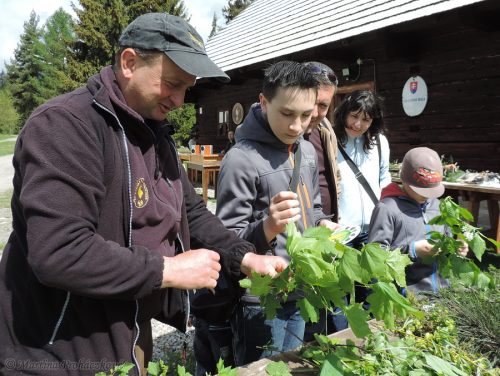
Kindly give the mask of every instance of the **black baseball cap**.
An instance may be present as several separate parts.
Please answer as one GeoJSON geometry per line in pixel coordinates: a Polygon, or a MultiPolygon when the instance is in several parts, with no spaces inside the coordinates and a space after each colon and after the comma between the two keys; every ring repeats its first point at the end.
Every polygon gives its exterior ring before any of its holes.
{"type": "Polygon", "coordinates": [[[194,28],[182,18],[165,13],[148,13],[138,17],[127,26],[120,37],[119,41],[120,47],[129,47],[147,50],[157,50],[165,53],[175,64],[188,73],[198,77],[216,78],[223,82],[229,82],[230,78],[207,56],[202,38],[194,28]]]}

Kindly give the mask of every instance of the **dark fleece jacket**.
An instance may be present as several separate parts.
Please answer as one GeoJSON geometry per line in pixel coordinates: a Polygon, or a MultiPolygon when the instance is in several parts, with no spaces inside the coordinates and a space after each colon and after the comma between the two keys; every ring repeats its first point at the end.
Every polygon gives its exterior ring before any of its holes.
{"type": "MultiPolygon", "coordinates": [[[[5,248],[0,265],[0,374],[77,375],[107,371],[116,363],[133,361],[133,350],[137,335],[137,316],[147,320],[156,317],[184,331],[189,307],[185,292],[177,289],[160,289],[163,270],[162,255],[130,240],[131,217],[130,176],[126,130],[133,124],[144,124],[144,120],[124,103],[111,66],[106,68],[89,80],[87,86],[52,100],[35,110],[19,136],[14,157],[13,231],[5,248]]],[[[172,139],[167,135],[158,141],[157,147],[162,175],[170,180],[180,192],[182,215],[176,242],[176,250],[204,247],[220,252],[224,270],[236,280],[240,277],[240,264],[245,253],[253,251],[254,247],[223,227],[221,222],[207,210],[201,198],[195,193],[178,161],[172,139]]]]}

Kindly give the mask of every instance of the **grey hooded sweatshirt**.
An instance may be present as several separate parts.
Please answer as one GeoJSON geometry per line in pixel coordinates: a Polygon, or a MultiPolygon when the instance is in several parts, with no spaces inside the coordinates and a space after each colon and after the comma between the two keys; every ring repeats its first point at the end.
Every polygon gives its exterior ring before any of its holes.
{"type": "MultiPolygon", "coordinates": [[[[243,123],[236,130],[236,143],[225,156],[222,162],[218,184],[217,203],[217,215],[226,227],[236,232],[242,238],[254,244],[258,253],[278,255],[289,260],[286,248],[286,233],[279,234],[271,244],[267,242],[263,228],[263,222],[267,218],[271,198],[280,192],[289,190],[294,164],[294,152],[299,144],[301,149],[300,181],[297,190],[301,211],[301,219],[296,224],[301,233],[305,228],[317,225],[320,220],[328,217],[322,212],[318,181],[317,158],[313,145],[301,138],[293,145],[286,145],[275,136],[262,112],[260,105],[254,103],[243,123]]],[[[242,300],[254,301],[245,297],[242,300]]]]}
{"type": "Polygon", "coordinates": [[[414,292],[423,291],[436,291],[440,288],[449,286],[448,282],[437,273],[437,265],[435,261],[429,264],[418,258],[415,252],[415,242],[429,237],[428,232],[433,231],[446,232],[445,226],[429,225],[429,221],[440,214],[438,199],[428,199],[425,204],[420,204],[407,196],[397,183],[392,183],[382,190],[381,201],[376,205],[371,218],[368,242],[375,242],[392,249],[400,248],[402,253],[408,254],[413,263],[406,268],[406,280],[408,288],[414,292]]]}

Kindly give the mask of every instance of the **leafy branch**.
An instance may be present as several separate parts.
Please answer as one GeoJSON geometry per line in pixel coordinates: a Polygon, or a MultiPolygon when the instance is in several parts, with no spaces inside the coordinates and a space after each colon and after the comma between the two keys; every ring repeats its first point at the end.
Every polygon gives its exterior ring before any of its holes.
{"type": "Polygon", "coordinates": [[[422,313],[409,304],[408,300],[399,293],[396,284],[402,287],[406,287],[405,274],[405,267],[411,263],[407,255],[401,254],[399,250],[391,251],[384,249],[378,244],[367,244],[359,251],[344,245],[331,237],[331,231],[323,227],[308,228],[302,235],[297,230],[294,223],[287,225],[287,242],[286,247],[291,260],[289,266],[275,278],[253,274],[251,279],[246,279],[240,282],[241,287],[250,288],[252,294],[259,296],[268,318],[274,317],[282,302],[286,302],[290,293],[297,292],[302,296],[297,302],[302,317],[307,321],[318,322],[320,309],[326,309],[333,313],[333,307],[339,307],[345,315],[354,334],[358,337],[364,337],[372,332],[367,322],[373,317],[384,322],[387,327],[393,328],[396,317],[406,317],[410,315],[422,318],[422,313]],[[355,285],[361,285],[373,291],[366,299],[370,306],[365,310],[361,303],[355,303],[355,285]],[[350,296],[350,304],[346,303],[346,296],[350,296]]]}
{"type": "Polygon", "coordinates": [[[483,288],[495,288],[492,277],[486,273],[481,271],[474,261],[460,256],[458,252],[465,242],[474,256],[480,262],[486,250],[487,241],[496,247],[500,247],[500,243],[483,235],[478,227],[475,227],[468,223],[473,221],[474,219],[471,213],[454,202],[449,196],[440,201],[440,214],[428,222],[432,225],[444,225],[450,230],[452,237],[437,231],[431,231],[429,234],[431,243],[440,250],[435,257],[438,262],[439,271],[442,276],[446,278],[454,277],[466,285],[470,286],[474,285],[483,288]]]}

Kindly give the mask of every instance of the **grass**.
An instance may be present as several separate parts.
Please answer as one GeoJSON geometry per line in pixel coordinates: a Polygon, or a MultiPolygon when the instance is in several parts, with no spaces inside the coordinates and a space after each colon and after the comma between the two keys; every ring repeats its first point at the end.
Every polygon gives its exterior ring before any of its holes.
{"type": "Polygon", "coordinates": [[[14,137],[18,136],[17,135],[9,134],[0,134],[0,141],[6,139],[14,137]]]}
{"type": "Polygon", "coordinates": [[[16,141],[3,141],[1,142],[0,143],[0,156],[10,155],[14,153],[14,149],[16,141]]]}

